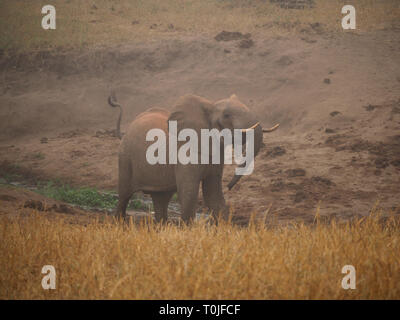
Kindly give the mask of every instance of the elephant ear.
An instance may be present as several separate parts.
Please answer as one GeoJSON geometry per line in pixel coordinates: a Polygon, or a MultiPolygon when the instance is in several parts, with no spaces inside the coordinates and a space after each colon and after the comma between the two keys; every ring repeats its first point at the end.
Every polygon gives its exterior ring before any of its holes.
{"type": "Polygon", "coordinates": [[[211,116],[215,108],[213,103],[201,97],[193,95],[187,95],[182,97],[178,100],[169,117],[167,121],[177,121],[177,126],[178,132],[183,129],[188,128],[194,129],[200,135],[200,129],[207,129],[211,128],[211,116]]]}

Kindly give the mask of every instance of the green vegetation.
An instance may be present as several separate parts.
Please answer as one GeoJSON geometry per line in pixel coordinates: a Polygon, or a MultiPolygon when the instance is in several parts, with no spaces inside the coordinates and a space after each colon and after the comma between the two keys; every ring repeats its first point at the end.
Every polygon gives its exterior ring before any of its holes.
{"type": "Polygon", "coordinates": [[[3,184],[8,184],[13,181],[18,180],[21,178],[21,175],[16,173],[2,172],[0,176],[0,183],[3,184]]]}
{"type": "MultiPolygon", "coordinates": [[[[50,181],[43,185],[39,185],[37,192],[47,197],[79,206],[91,208],[112,209],[116,208],[118,201],[117,195],[112,193],[101,192],[94,188],[87,187],[75,188],[68,185],[50,181]]],[[[133,209],[146,209],[143,203],[139,198],[131,200],[128,208],[133,209]]]]}
{"type": "Polygon", "coordinates": [[[108,208],[110,209],[115,207],[118,201],[116,197],[110,194],[103,194],[99,193],[96,189],[92,188],[75,188],[65,185],[58,186],[52,182],[48,182],[44,187],[39,189],[38,192],[44,196],[76,205],[89,207],[108,208]]]}

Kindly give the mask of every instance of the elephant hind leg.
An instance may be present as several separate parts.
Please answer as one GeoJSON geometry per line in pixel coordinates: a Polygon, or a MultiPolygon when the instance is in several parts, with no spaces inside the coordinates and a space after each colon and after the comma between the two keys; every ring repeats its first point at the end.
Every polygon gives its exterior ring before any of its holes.
{"type": "Polygon", "coordinates": [[[156,221],[159,222],[164,223],[167,221],[168,217],[168,205],[171,198],[174,193],[175,192],[172,191],[168,192],[152,192],[151,195],[153,202],[155,214],[156,221]]]}
{"type": "Polygon", "coordinates": [[[121,157],[120,156],[119,163],[119,175],[118,188],[119,198],[116,217],[120,217],[126,219],[126,209],[130,199],[134,191],[132,187],[132,173],[130,161],[121,157]]]}

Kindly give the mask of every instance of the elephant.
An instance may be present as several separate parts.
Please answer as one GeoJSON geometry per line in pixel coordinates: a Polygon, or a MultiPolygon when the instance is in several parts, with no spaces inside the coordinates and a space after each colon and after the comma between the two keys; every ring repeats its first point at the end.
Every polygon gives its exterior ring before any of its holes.
{"type": "MultiPolygon", "coordinates": [[[[178,130],[190,128],[199,134],[201,129],[227,129],[231,130],[238,129],[245,131],[249,128],[254,129],[254,156],[257,155],[263,143],[263,132],[272,132],[280,125],[278,124],[270,129],[263,129],[253,112],[234,95],[228,98],[213,103],[202,97],[190,94],[180,97],[171,111],[161,108],[151,108],[139,114],[130,124],[126,133],[122,136],[120,129],[122,113],[122,107],[117,101],[113,93],[108,98],[109,105],[120,108],[116,132],[121,141],[118,158],[118,189],[119,199],[116,213],[117,217],[126,219],[126,208],[133,193],[140,191],[146,194],[150,194],[154,205],[155,216],[156,222],[166,222],[168,217],[167,210],[169,201],[175,192],[177,192],[182,214],[182,220],[188,225],[194,220],[199,191],[201,184],[204,202],[216,219],[220,214],[226,218],[229,210],[224,198],[222,182],[224,159],[218,164],[211,163],[207,164],[184,164],[180,163],[150,164],[146,158],[146,151],[152,142],[146,140],[146,134],[149,130],[157,128],[168,134],[168,121],[176,121],[178,130]]],[[[241,176],[235,175],[229,185],[229,190],[238,182],[241,176]]],[[[221,154],[223,159],[223,145],[221,141],[221,154]]],[[[179,141],[177,145],[181,145],[185,142],[179,141]]],[[[167,151],[169,142],[167,138],[167,151]]]]}

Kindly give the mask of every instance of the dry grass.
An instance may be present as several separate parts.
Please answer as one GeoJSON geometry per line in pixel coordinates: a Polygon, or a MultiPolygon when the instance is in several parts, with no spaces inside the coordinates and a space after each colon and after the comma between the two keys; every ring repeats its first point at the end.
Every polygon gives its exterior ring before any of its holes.
{"type": "MultiPolygon", "coordinates": [[[[313,23],[320,22],[326,32],[344,32],[341,28],[341,8],[348,2],[340,0],[316,0],[316,7],[310,10],[285,10],[268,1],[252,0],[124,0],[117,1],[107,0],[86,1],[74,0],[52,0],[57,12],[57,30],[44,31],[41,27],[41,8],[49,1],[13,0],[0,1],[0,48],[6,52],[25,51],[48,49],[82,48],[82,47],[114,44],[185,35],[202,34],[213,35],[223,30],[247,32],[264,35],[299,31],[313,23]]],[[[361,0],[356,3],[357,15],[357,32],[391,27],[399,19],[400,9],[398,0],[361,0]]]]}
{"type": "Polygon", "coordinates": [[[400,299],[400,223],[393,218],[382,225],[377,214],[350,224],[320,223],[310,226],[299,224],[287,227],[268,228],[254,223],[247,228],[235,227],[225,223],[217,227],[208,225],[201,221],[189,228],[181,228],[174,226],[159,227],[151,225],[125,227],[121,224],[110,222],[97,222],[86,225],[72,224],[58,218],[48,219],[35,212],[30,217],[10,219],[3,216],[0,220],[0,299],[7,299],[225,299],[400,299]],[[41,286],[41,267],[49,264],[55,266],[57,274],[57,290],[43,290],[41,286]],[[357,272],[357,290],[341,289],[342,267],[349,264],[354,265],[357,272]]]}

